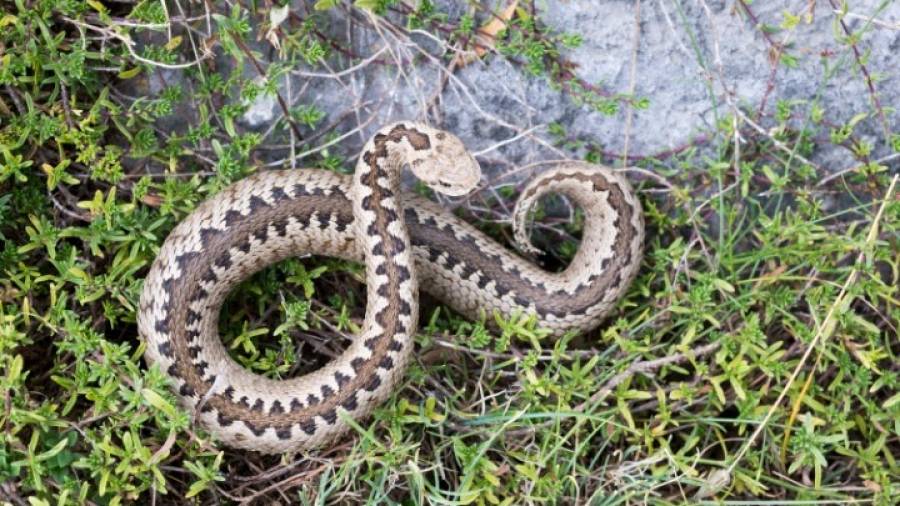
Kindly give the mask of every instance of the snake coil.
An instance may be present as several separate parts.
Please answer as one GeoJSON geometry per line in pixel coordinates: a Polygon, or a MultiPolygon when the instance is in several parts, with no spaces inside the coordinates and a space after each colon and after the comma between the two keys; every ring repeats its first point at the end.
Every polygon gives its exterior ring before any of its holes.
{"type": "Polygon", "coordinates": [[[456,136],[415,123],[399,123],[381,129],[367,142],[352,178],[321,170],[266,171],[237,182],[199,206],[168,236],[146,278],[138,316],[139,333],[146,342],[146,358],[171,377],[180,400],[214,436],[230,446],[270,453],[300,450],[325,445],[348,430],[340,413],[359,420],[394,390],[409,360],[418,317],[418,285],[473,320],[496,312],[508,317],[520,311],[536,315],[540,325],[559,335],[571,330],[586,331],[598,325],[633,279],[640,263],[644,229],[640,205],[626,180],[608,168],[578,163],[563,164],[539,176],[525,187],[513,213],[514,236],[521,250],[532,251],[526,231],[527,212],[541,196],[553,192],[565,195],[586,212],[582,243],[570,265],[562,273],[548,273],[511,252],[430,201],[399,190],[400,170],[405,166],[432,189],[450,195],[464,195],[480,182],[480,168],[456,136]],[[300,377],[278,381],[250,373],[229,357],[217,333],[219,309],[231,289],[252,274],[273,263],[302,254],[317,254],[361,261],[366,265],[367,304],[363,330],[340,356],[321,369],[300,377]]]}

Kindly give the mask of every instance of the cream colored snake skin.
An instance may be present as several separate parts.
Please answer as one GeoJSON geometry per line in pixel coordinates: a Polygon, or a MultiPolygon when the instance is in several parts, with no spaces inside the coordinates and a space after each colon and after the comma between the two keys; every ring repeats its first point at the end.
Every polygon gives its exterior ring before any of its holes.
{"type": "Polygon", "coordinates": [[[139,331],[146,344],[146,358],[168,374],[181,401],[216,438],[230,446],[270,453],[301,450],[324,445],[347,431],[344,414],[358,420],[389,395],[400,380],[410,356],[418,315],[418,284],[457,311],[472,319],[525,312],[536,315],[541,325],[558,335],[571,330],[586,331],[598,325],[633,279],[640,263],[644,229],[640,205],[627,181],[609,169],[580,163],[563,164],[534,179],[525,189],[513,212],[514,235],[521,248],[530,250],[525,219],[536,200],[550,192],[561,193],[585,210],[585,226],[581,245],[570,265],[561,273],[548,273],[513,253],[428,200],[399,191],[401,167],[408,166],[418,178],[438,192],[461,196],[480,182],[480,168],[455,135],[407,121],[382,128],[365,146],[353,179],[323,170],[265,171],[235,183],[198,207],[167,238],[145,281],[138,318],[139,331]],[[280,382],[250,373],[228,356],[217,331],[220,307],[231,289],[258,270],[289,257],[310,254],[334,256],[366,263],[367,305],[362,332],[341,355],[320,370],[280,382]]]}

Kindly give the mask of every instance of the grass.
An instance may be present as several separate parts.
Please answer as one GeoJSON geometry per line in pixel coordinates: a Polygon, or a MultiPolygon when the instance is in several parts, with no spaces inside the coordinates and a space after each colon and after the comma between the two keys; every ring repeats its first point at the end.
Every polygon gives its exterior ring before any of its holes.
{"type": "MultiPolygon", "coordinates": [[[[445,49],[488,45],[484,58],[500,58],[584,107],[612,116],[650,106],[654,99],[586,83],[565,55],[584,35],[555,32],[524,2],[495,39],[476,39],[474,30],[490,16],[487,6],[473,4],[466,15],[450,15],[429,2],[359,1],[356,6],[328,0],[290,10],[266,3],[99,2],[3,0],[0,28],[0,504],[20,505],[229,503],[354,504],[749,504],[896,504],[900,497],[900,233],[900,202],[897,171],[900,135],[891,130],[892,109],[878,100],[879,76],[889,69],[872,68],[865,46],[889,3],[860,16],[835,3],[835,40],[841,45],[821,82],[849,75],[866,83],[871,108],[852,118],[836,117],[820,96],[788,100],[767,91],[768,108],[718,102],[715,127],[692,143],[663,153],[627,156],[606,152],[596,139],[575,137],[562,125],[545,125],[546,136],[518,132],[570,156],[617,165],[627,158],[644,206],[649,231],[641,274],[608,323],[588,335],[548,341],[526,316],[501,322],[498,333],[449,312],[435,300],[425,299],[416,358],[395,395],[335,447],[298,456],[264,456],[222,448],[191,424],[191,414],[179,410],[163,376],[143,363],[134,318],[143,276],[169,230],[202,200],[257,169],[300,165],[348,173],[355,160],[341,147],[361,127],[333,120],[304,92],[279,86],[291,71],[345,78],[340,67],[437,65],[451,70],[453,55],[411,44],[410,29],[445,49]],[[347,19],[392,43],[392,50],[359,56],[338,27],[347,19]],[[240,118],[260,96],[277,103],[273,129],[246,129],[240,118]],[[845,170],[827,170],[812,161],[828,149],[843,149],[854,161],[845,170]],[[267,60],[260,47],[277,42],[279,50],[267,60]]],[[[250,278],[230,298],[219,328],[235,359],[259,374],[280,378],[313,370],[342,348],[361,322],[364,294],[360,266],[332,259],[306,258],[282,262],[250,278]]],[[[509,244],[508,214],[520,187],[506,168],[455,212],[509,244]]],[[[736,11],[773,54],[770,80],[805,56],[790,45],[807,7],[775,20],[760,19],[750,2],[737,1],[736,11]]],[[[539,209],[536,241],[548,251],[541,261],[555,269],[576,250],[580,216],[554,200],[539,209]]],[[[715,90],[718,57],[694,46],[699,66],[715,90]]]]}

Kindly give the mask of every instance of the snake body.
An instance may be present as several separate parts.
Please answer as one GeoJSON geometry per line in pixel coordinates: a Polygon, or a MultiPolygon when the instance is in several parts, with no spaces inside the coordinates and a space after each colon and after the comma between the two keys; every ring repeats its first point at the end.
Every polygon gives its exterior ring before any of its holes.
{"type": "Polygon", "coordinates": [[[531,250],[526,232],[527,212],[543,194],[563,193],[586,212],[582,243],[570,265],[561,273],[545,272],[426,199],[399,191],[400,168],[409,166],[414,174],[435,190],[452,195],[464,194],[478,183],[481,170],[456,136],[423,125],[402,122],[381,129],[365,146],[353,178],[322,170],[265,171],[237,182],[199,206],[168,236],[145,280],[138,317],[139,332],[146,343],[146,358],[171,377],[179,399],[215,437],[230,446],[270,453],[299,450],[325,445],[348,429],[340,414],[360,419],[393,391],[409,359],[418,317],[418,285],[472,319],[521,313],[536,315],[539,325],[559,335],[572,330],[587,331],[598,325],[633,279],[639,266],[644,229],[640,205],[626,180],[608,168],[578,163],[563,164],[534,179],[525,188],[513,212],[514,237],[522,250],[531,250]],[[226,296],[238,283],[268,265],[299,254],[328,255],[366,263],[367,305],[363,329],[344,353],[318,371],[280,382],[250,373],[228,356],[217,333],[219,310],[226,296]]]}

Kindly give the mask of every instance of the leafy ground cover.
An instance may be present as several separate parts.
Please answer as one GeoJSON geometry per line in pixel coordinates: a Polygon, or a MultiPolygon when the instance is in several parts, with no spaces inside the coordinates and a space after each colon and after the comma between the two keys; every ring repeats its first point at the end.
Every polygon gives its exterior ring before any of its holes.
{"type": "MultiPolygon", "coordinates": [[[[417,357],[396,394],[339,446],[307,455],[268,457],[222,448],[191,425],[191,414],[178,409],[162,374],[144,365],[134,319],[143,276],[168,231],[204,198],[265,165],[268,135],[235,125],[256,98],[268,95],[283,108],[276,131],[292,135],[290,148],[310,153],[303,165],[348,172],[353,156],[336,149],[346,125],[330,124],[316,103],[288,104],[275,83],[281,74],[300,67],[339,72],[325,64],[338,55],[359,64],[345,42],[321,28],[336,17],[354,16],[372,29],[420,30],[483,58],[506,58],[578,103],[609,114],[644,106],[654,98],[609,93],[583,81],[565,60],[565,49],[580,44],[580,34],[556,33],[527,4],[501,13],[487,36],[475,34],[492,16],[484,5],[472,5],[471,14],[453,18],[429,2],[359,1],[355,6],[326,0],[291,11],[269,2],[208,3],[193,15],[177,2],[131,1],[3,0],[0,22],[0,503],[19,505],[169,503],[396,504],[668,504],[710,501],[720,504],[896,504],[900,497],[900,258],[899,137],[884,120],[895,112],[876,99],[877,82],[859,49],[871,24],[841,38],[846,58],[834,72],[850,72],[872,85],[872,108],[851,119],[835,119],[818,99],[776,101],[770,112],[728,108],[703,144],[631,160],[629,174],[640,189],[649,231],[641,274],[607,325],[589,335],[550,341],[526,318],[500,322],[501,332],[461,319],[432,300],[425,300],[417,357]],[[842,146],[856,162],[845,170],[830,173],[811,161],[820,148],[842,146]],[[182,71],[193,82],[134,92],[133,82],[163,76],[182,71]],[[278,65],[260,66],[254,42],[268,37],[279,43],[278,65]],[[217,70],[211,55],[241,62],[256,73],[217,70]],[[158,126],[187,109],[195,114],[175,133],[158,126]],[[876,138],[857,133],[867,121],[881,126],[876,138]],[[880,159],[871,155],[877,146],[892,146],[880,159]]],[[[361,267],[328,258],[283,261],[248,280],[228,303],[220,330],[235,359],[260,374],[278,378],[310,371],[341,350],[362,319],[361,267]]],[[[506,217],[520,186],[502,174],[454,210],[507,244],[511,233],[506,217]]],[[[576,249],[580,215],[558,212],[566,203],[548,202],[537,214],[536,242],[549,246],[542,262],[558,269],[576,249]]],[[[621,159],[598,148],[596,139],[576,139],[560,125],[547,125],[550,140],[574,156],[620,166],[621,159]]],[[[793,17],[779,26],[759,26],[769,41],[790,36],[793,17]]],[[[785,51],[772,68],[791,63],[785,51]]],[[[445,64],[466,64],[445,53],[445,64]]]]}

